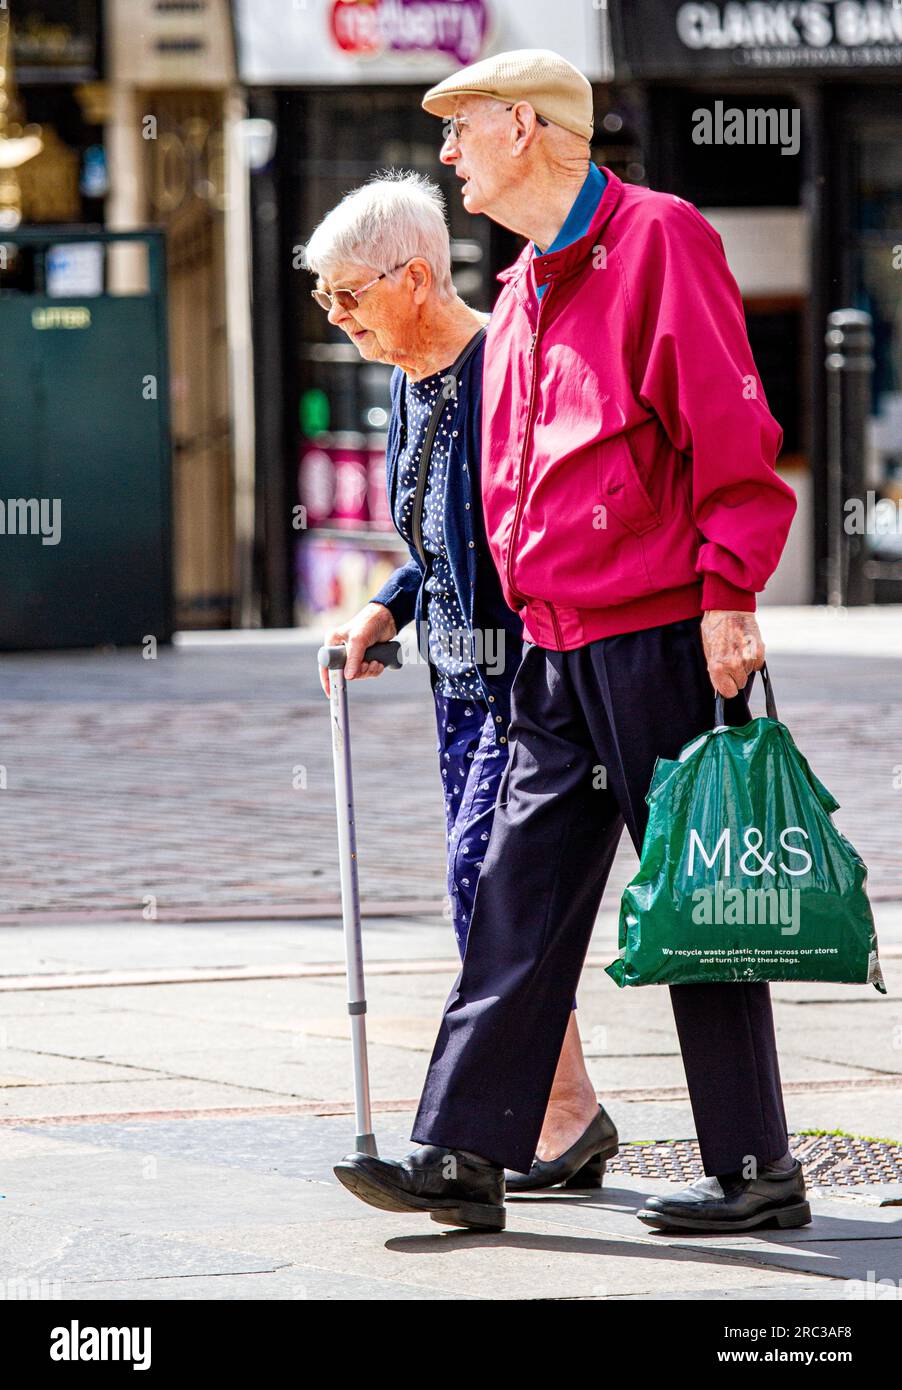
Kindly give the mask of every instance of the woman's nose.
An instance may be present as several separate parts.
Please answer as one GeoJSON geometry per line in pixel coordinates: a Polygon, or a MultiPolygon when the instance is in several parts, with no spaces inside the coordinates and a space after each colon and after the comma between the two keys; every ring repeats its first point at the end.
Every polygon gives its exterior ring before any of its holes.
{"type": "Polygon", "coordinates": [[[346,311],[335,301],[333,301],[327,316],[329,322],[336,326],[341,326],[342,321],[348,316],[346,311]]]}

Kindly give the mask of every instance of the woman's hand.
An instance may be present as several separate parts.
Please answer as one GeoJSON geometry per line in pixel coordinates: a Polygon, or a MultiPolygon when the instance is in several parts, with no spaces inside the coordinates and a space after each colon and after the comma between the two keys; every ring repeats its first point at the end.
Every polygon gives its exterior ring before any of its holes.
{"type": "MultiPolygon", "coordinates": [[[[396,635],[396,625],[390,610],[380,603],[371,602],[346,623],[326,633],[324,640],[325,646],[347,645],[347,656],[344,674],[347,680],[379,676],[386,669],[381,662],[362,660],[366,649],[375,643],[389,640],[396,635]]],[[[321,684],[326,695],[330,694],[329,671],[320,667],[321,684]]]]}

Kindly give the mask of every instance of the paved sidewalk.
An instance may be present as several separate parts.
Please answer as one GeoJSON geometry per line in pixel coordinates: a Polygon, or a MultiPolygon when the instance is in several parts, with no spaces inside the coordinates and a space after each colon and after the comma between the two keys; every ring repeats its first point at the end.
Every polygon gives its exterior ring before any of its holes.
{"type": "MultiPolygon", "coordinates": [[[[707,1239],[654,1236],[631,1215],[647,1193],[667,1189],[666,1182],[610,1172],[600,1193],[547,1195],[510,1202],[508,1232],[490,1238],[446,1231],[425,1219],[378,1212],[356,1202],[334,1181],[330,1164],[353,1145],[352,1096],[340,930],[330,919],[302,924],[253,923],[49,925],[3,929],[4,975],[0,980],[0,1130],[4,1231],[0,1288],[66,1299],[461,1298],[857,1298],[881,1278],[880,1297],[895,1296],[902,1281],[902,1188],[814,1190],[815,1223],[803,1231],[707,1239]],[[186,983],[153,983],[180,972],[186,983]]],[[[890,998],[864,987],[776,985],[774,993],[788,1116],[793,1132],[825,1128],[902,1142],[902,964],[902,907],[886,906],[880,916],[890,998]]],[[[623,1142],[693,1138],[694,1130],[666,990],[617,990],[600,967],[612,954],[616,925],[610,913],[601,917],[580,992],[580,1021],[594,1083],[618,1125],[623,1142]]],[[[442,1004],[455,972],[449,928],[441,919],[373,919],[367,927],[370,1052],[377,1133],[383,1154],[403,1154],[442,1004]]]]}
{"type": "MultiPolygon", "coordinates": [[[[814,1225],[802,1231],[713,1239],[658,1237],[634,1220],[635,1208],[665,1181],[612,1169],[601,1192],[512,1199],[505,1234],[479,1237],[363,1207],[335,1183],[330,1165],[353,1144],[352,1087],[338,901],[332,775],[325,701],[318,692],[310,643],[193,642],[145,663],[135,651],[4,657],[0,675],[0,1000],[1,1296],[106,1299],[438,1299],[853,1298],[898,1296],[902,1281],[901,1184],[813,1188],[814,1225]]],[[[837,652],[822,614],[775,618],[771,665],[780,711],[816,771],[843,804],[836,821],[867,858],[889,997],[863,986],[773,986],[788,1119],[801,1147],[825,1129],[902,1145],[902,864],[898,851],[902,783],[902,668],[882,613],[837,630],[837,652]],[[806,634],[807,654],[793,653],[793,624],[806,634]]],[[[402,1154],[443,1004],[457,969],[450,926],[441,916],[444,877],[441,801],[425,670],[417,666],[353,688],[354,741],[376,1130],[382,1153],[402,1154]]],[[[615,954],[617,900],[636,858],[622,847],[579,992],[579,1021],[593,1081],[627,1145],[694,1139],[694,1128],[666,990],[618,990],[601,969],[615,954]]]]}

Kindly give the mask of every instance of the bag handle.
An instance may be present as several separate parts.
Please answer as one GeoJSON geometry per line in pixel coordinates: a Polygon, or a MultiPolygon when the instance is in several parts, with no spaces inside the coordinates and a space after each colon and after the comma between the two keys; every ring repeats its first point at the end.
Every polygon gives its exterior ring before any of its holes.
{"type": "MultiPolygon", "coordinates": [[[[765,662],[760,671],[765,693],[765,701],[767,717],[775,721],[779,719],[771,682],[765,662]]],[[[717,692],[715,702],[715,727],[725,725],[724,710],[724,700],[721,694],[717,692]]]]}
{"type": "MultiPolygon", "coordinates": [[[[419,461],[419,470],[413,505],[411,526],[413,543],[425,569],[427,561],[422,532],[422,518],[433,443],[440,419],[448,398],[443,389],[439,393],[425,433],[419,461]]],[[[456,392],[458,373],[486,335],[487,328],[484,324],[477,331],[463,349],[444,377],[444,383],[451,377],[456,392]]]]}

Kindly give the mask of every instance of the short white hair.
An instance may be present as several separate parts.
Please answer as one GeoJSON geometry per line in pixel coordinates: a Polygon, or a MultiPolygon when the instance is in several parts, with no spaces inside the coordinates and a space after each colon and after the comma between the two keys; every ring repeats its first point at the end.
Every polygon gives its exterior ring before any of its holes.
{"type": "Polygon", "coordinates": [[[317,225],[305,247],[305,264],[312,273],[328,278],[329,269],[340,264],[357,263],[386,273],[416,256],[429,263],[439,297],[446,300],[454,293],[451,275],[450,239],[445,217],[445,201],[439,186],[423,175],[406,171],[385,171],[345,196],[317,225]]]}

